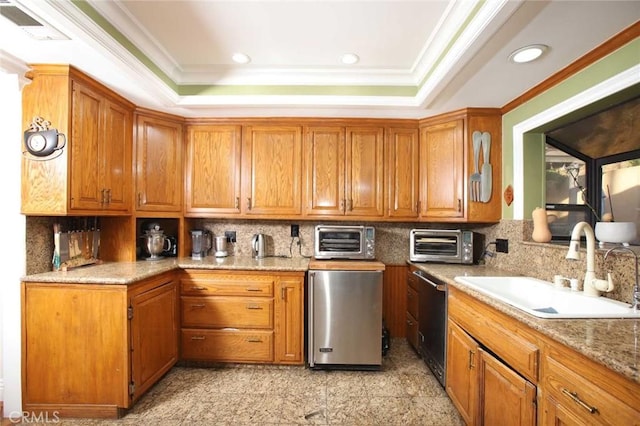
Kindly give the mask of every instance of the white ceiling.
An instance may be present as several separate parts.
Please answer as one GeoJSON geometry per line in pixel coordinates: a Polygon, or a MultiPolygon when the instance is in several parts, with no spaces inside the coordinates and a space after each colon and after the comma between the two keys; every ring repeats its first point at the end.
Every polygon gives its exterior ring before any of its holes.
{"type": "Polygon", "coordinates": [[[123,94],[138,105],[184,116],[319,116],[420,118],[464,107],[501,107],[640,19],[640,1],[528,1],[468,0],[462,1],[420,0],[261,0],[133,0],[0,0],[15,5],[65,35],[69,40],[35,40],[12,23],[0,16],[0,39],[13,41],[0,45],[0,59],[9,57],[28,63],[70,63],[123,94]],[[536,42],[551,47],[539,61],[526,65],[510,63],[507,58],[511,51],[536,42]],[[230,60],[234,52],[243,52],[251,57],[251,63],[239,66],[230,60]],[[342,53],[357,53],[361,62],[351,66],[340,63],[342,53]]]}

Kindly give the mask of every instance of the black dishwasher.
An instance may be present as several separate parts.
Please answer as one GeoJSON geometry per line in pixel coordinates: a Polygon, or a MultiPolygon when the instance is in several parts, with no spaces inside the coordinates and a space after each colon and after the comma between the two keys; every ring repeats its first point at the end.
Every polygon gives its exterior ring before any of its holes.
{"type": "Polygon", "coordinates": [[[444,388],[445,384],[445,371],[447,302],[447,289],[446,284],[421,270],[412,272],[419,278],[418,294],[419,298],[419,324],[418,333],[420,354],[427,365],[444,388]]]}

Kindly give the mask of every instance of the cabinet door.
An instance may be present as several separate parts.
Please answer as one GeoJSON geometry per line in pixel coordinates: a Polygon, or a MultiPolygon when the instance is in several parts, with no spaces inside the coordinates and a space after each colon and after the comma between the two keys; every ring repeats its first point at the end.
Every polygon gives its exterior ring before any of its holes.
{"type": "Polygon", "coordinates": [[[511,425],[532,426],[536,424],[536,387],[507,366],[487,352],[479,349],[478,364],[480,391],[480,409],[479,416],[483,424],[489,425],[506,424],[511,425]]]}
{"type": "Polygon", "coordinates": [[[417,129],[396,129],[392,128],[387,131],[386,146],[387,170],[388,212],[389,217],[400,218],[416,218],[418,214],[419,186],[419,134],[417,129]]]}
{"type": "Polygon", "coordinates": [[[136,134],[136,210],[141,211],[170,212],[180,212],[182,208],[183,178],[182,171],[183,128],[180,123],[140,115],[137,117],[136,134]]]}
{"type": "Polygon", "coordinates": [[[177,286],[175,281],[171,280],[157,287],[137,295],[132,296],[130,300],[131,332],[131,347],[132,351],[131,368],[132,380],[134,385],[133,400],[137,399],[177,362],[178,356],[178,325],[177,286]]]}
{"type": "Polygon", "coordinates": [[[383,202],[384,198],[384,160],[383,155],[384,151],[383,128],[376,127],[346,128],[346,172],[345,187],[346,203],[345,214],[356,216],[384,216],[383,202]]]}
{"type": "Polygon", "coordinates": [[[541,414],[542,412],[542,420],[540,424],[546,426],[576,426],[585,424],[584,421],[577,416],[573,414],[572,410],[569,410],[556,401],[553,397],[548,396],[543,400],[541,414]]]}
{"type": "Polygon", "coordinates": [[[477,360],[479,347],[476,342],[453,321],[448,320],[447,334],[446,379],[446,391],[467,425],[476,425],[478,420],[476,414],[478,410],[478,385],[477,360]]]}
{"type": "Polygon", "coordinates": [[[101,130],[104,126],[103,103],[103,97],[95,91],[76,82],[73,82],[72,107],[72,135],[70,143],[71,155],[71,165],[69,179],[71,199],[69,208],[77,210],[95,210],[102,209],[106,199],[105,189],[102,183],[104,179],[102,144],[102,137],[101,130]]]}
{"type": "Polygon", "coordinates": [[[462,119],[450,122],[423,128],[420,137],[420,209],[420,215],[425,218],[464,218],[464,123],[462,119]]]}
{"type": "Polygon", "coordinates": [[[104,127],[100,141],[103,147],[102,152],[104,172],[103,185],[105,192],[105,209],[113,211],[129,212],[131,208],[132,166],[132,112],[118,104],[105,99],[104,104],[104,127]]]}
{"type": "Polygon", "coordinates": [[[305,215],[312,216],[340,216],[344,214],[345,184],[345,129],[341,127],[312,127],[306,129],[305,134],[304,148],[305,170],[306,178],[304,199],[305,207],[305,215]]]}
{"type": "Polygon", "coordinates": [[[303,364],[304,322],[304,277],[281,277],[278,282],[277,289],[275,296],[275,309],[276,313],[275,330],[275,362],[282,364],[303,364]]]}
{"type": "Polygon", "coordinates": [[[302,132],[299,126],[248,126],[243,129],[243,181],[243,212],[247,215],[279,215],[292,216],[301,214],[302,150],[302,132]]]}
{"type": "Polygon", "coordinates": [[[188,128],[186,188],[186,213],[207,214],[240,214],[241,148],[241,126],[192,126],[188,128]]]}

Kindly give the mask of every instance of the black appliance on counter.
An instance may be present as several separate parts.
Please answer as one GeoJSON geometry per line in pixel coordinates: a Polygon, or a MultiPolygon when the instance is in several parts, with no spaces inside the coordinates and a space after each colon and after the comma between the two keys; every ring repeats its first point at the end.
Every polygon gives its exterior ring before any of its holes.
{"type": "Polygon", "coordinates": [[[420,319],[418,329],[419,351],[425,362],[442,386],[445,387],[446,367],[446,332],[447,310],[447,284],[421,270],[417,270],[412,273],[418,277],[418,294],[420,319]]]}

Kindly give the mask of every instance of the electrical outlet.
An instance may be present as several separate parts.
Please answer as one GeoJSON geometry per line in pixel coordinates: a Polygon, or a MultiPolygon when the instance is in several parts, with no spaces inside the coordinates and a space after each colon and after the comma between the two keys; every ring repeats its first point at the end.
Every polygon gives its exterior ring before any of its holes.
{"type": "Polygon", "coordinates": [[[508,239],[496,239],[496,250],[497,252],[508,253],[508,239]]]}
{"type": "Polygon", "coordinates": [[[299,237],[299,225],[295,224],[292,224],[291,227],[291,237],[299,237]]]}
{"type": "Polygon", "coordinates": [[[236,241],[236,231],[225,231],[225,233],[224,234],[227,240],[227,242],[235,243],[236,241]]]}

